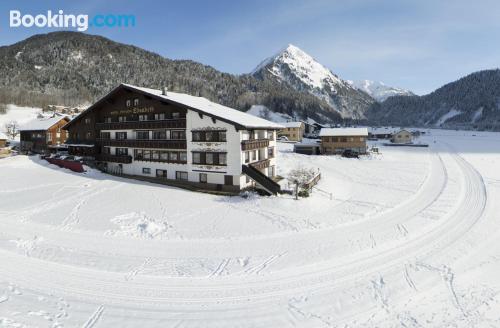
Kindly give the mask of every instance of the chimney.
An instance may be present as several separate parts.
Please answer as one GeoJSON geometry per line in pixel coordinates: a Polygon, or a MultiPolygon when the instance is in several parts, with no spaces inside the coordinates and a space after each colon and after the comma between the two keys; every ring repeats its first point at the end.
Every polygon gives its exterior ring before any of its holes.
{"type": "Polygon", "coordinates": [[[166,96],[168,91],[168,87],[164,86],[166,87],[163,87],[162,91],[162,95],[166,96]]]}

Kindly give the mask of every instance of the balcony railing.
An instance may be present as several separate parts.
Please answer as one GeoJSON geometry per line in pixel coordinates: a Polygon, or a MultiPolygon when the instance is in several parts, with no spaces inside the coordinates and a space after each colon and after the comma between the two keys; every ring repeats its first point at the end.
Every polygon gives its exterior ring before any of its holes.
{"type": "Polygon", "coordinates": [[[110,122],[96,123],[96,128],[100,130],[116,130],[139,129],[173,129],[186,129],[186,119],[171,119],[169,120],[141,121],[110,122]]]}
{"type": "Polygon", "coordinates": [[[255,162],[249,164],[256,169],[260,170],[266,168],[270,166],[270,161],[269,159],[266,159],[255,162]]]}
{"type": "Polygon", "coordinates": [[[98,138],[97,143],[101,146],[125,147],[138,148],[150,148],[173,149],[186,149],[186,140],[176,140],[154,139],[106,139],[98,138]]]}
{"type": "Polygon", "coordinates": [[[244,140],[241,142],[242,148],[243,151],[248,150],[253,150],[261,148],[268,147],[269,145],[269,140],[267,139],[255,139],[251,140],[244,140]]]}
{"type": "Polygon", "coordinates": [[[110,162],[128,164],[132,163],[132,156],[128,155],[119,155],[103,154],[99,154],[95,156],[97,161],[110,162]]]}

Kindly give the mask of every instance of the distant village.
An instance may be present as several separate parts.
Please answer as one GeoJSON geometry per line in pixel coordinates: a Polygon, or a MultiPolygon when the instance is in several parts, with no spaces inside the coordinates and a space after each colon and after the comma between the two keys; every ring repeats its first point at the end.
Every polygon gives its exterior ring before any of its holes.
{"type": "MultiPolygon", "coordinates": [[[[368,140],[382,140],[387,146],[426,146],[413,141],[423,132],[413,129],[327,126],[315,122],[293,121],[278,123],[211,102],[204,98],[171,92],[121,84],[97,102],[84,110],[76,107],[46,106],[40,117],[19,127],[19,144],[11,148],[23,154],[39,154],[52,163],[79,172],[83,171],[83,164],[96,168],[106,173],[182,187],[193,190],[232,194],[248,189],[256,189],[268,194],[276,194],[284,191],[283,177],[278,175],[277,142],[292,143],[294,152],[307,155],[334,155],[355,158],[378,152],[378,147],[368,147],[368,140]]],[[[9,137],[3,132],[0,136],[0,148],[5,150],[9,143],[9,137]]],[[[320,177],[313,174],[310,179],[317,181],[320,177]]]]}

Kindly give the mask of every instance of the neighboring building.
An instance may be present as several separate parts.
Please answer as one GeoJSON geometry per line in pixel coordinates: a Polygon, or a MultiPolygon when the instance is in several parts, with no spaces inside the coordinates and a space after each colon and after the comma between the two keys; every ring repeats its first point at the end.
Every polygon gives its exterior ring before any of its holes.
{"type": "Polygon", "coordinates": [[[321,153],[321,149],[320,144],[316,143],[298,143],[294,144],[294,152],[297,153],[308,155],[318,155],[321,153]]]}
{"type": "Polygon", "coordinates": [[[279,192],[279,185],[273,180],[276,175],[276,130],[283,128],[279,124],[211,102],[205,98],[176,93],[121,84],[65,126],[69,133],[68,145],[70,154],[82,155],[95,160],[95,164],[103,171],[151,180],[160,180],[167,184],[192,187],[196,189],[217,190],[236,192],[254,185],[271,193],[279,192]]]}
{"type": "Polygon", "coordinates": [[[392,135],[391,142],[401,144],[407,144],[412,143],[412,141],[413,137],[411,132],[407,130],[403,129],[397,132],[392,135]]]}
{"type": "Polygon", "coordinates": [[[392,138],[393,134],[397,133],[399,130],[398,128],[386,127],[373,127],[369,129],[369,135],[368,133],[369,138],[378,139],[385,139],[389,140],[392,138]]]}
{"type": "Polygon", "coordinates": [[[64,144],[67,138],[67,132],[61,128],[71,120],[67,117],[63,116],[52,116],[54,117],[33,120],[20,127],[20,147],[21,151],[30,151],[38,153],[48,153],[61,148],[65,148],[64,144]]]}
{"type": "Polygon", "coordinates": [[[367,146],[368,128],[322,128],[319,135],[321,139],[321,152],[324,154],[341,154],[347,150],[360,154],[366,154],[367,146]]]}
{"type": "Polygon", "coordinates": [[[302,141],[303,136],[305,132],[305,126],[304,122],[291,122],[281,123],[281,125],[285,127],[277,132],[279,137],[284,136],[288,138],[288,140],[293,141],[298,141],[298,142],[302,141]]]}
{"type": "Polygon", "coordinates": [[[8,137],[4,134],[5,133],[0,132],[0,148],[3,148],[7,146],[8,137]]]}

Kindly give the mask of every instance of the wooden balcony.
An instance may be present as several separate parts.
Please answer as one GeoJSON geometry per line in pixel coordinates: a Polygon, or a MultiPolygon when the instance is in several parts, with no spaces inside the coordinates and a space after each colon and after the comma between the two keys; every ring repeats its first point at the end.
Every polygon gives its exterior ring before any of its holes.
{"type": "Polygon", "coordinates": [[[176,140],[154,139],[101,139],[97,139],[97,143],[101,146],[125,147],[136,148],[148,148],[171,149],[186,149],[186,140],[176,140]]]}
{"type": "Polygon", "coordinates": [[[117,163],[130,164],[132,161],[132,156],[128,155],[119,155],[104,154],[100,154],[96,155],[96,161],[111,162],[117,163]]]}
{"type": "Polygon", "coordinates": [[[250,164],[251,166],[258,170],[261,170],[270,166],[270,161],[269,159],[266,159],[251,163],[250,164]]]}
{"type": "Polygon", "coordinates": [[[109,123],[96,123],[96,128],[99,130],[132,130],[137,129],[141,130],[156,129],[186,129],[186,119],[170,119],[168,120],[142,121],[111,122],[109,123]]]}
{"type": "Polygon", "coordinates": [[[269,140],[267,139],[255,139],[251,140],[243,140],[241,143],[243,152],[244,151],[249,150],[253,150],[261,148],[268,147],[269,145],[269,140]]]}

